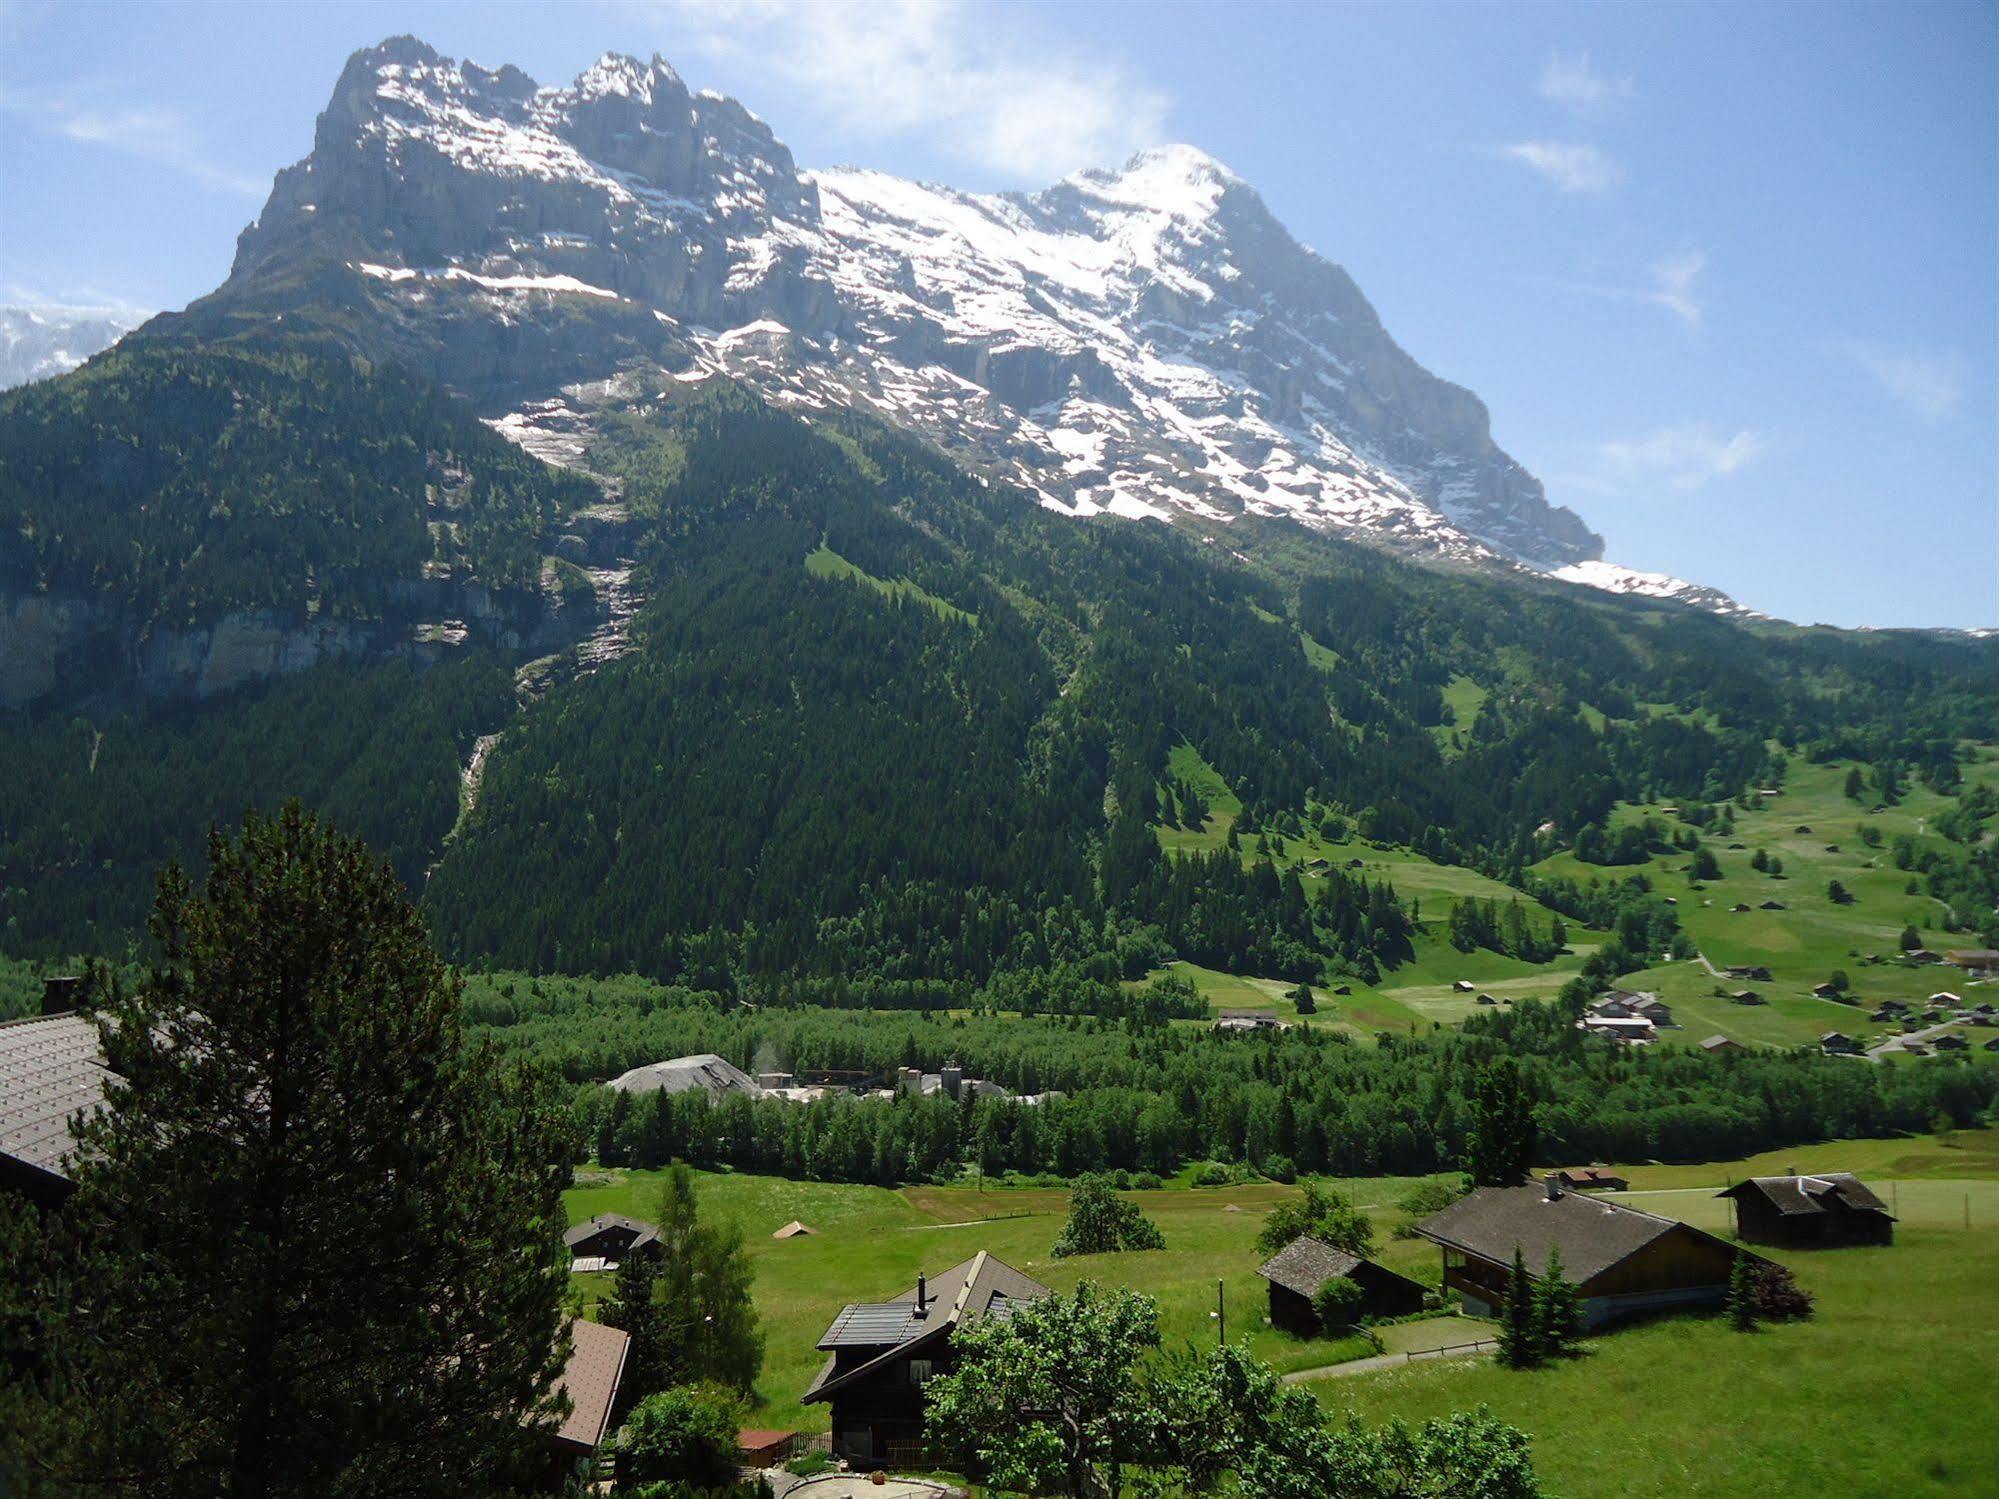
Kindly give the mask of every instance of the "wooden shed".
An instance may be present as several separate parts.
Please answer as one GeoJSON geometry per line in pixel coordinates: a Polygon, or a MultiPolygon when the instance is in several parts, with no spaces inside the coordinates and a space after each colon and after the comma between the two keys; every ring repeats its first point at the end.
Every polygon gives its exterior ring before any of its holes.
{"type": "Polygon", "coordinates": [[[1257,1273],[1267,1280],[1271,1325],[1303,1337],[1317,1336],[1323,1331],[1313,1300],[1327,1282],[1341,1276],[1353,1280],[1364,1293],[1355,1317],[1386,1317],[1406,1315],[1423,1309],[1424,1286],[1371,1260],[1347,1254],[1315,1238],[1300,1237],[1259,1268],[1257,1273]]]}

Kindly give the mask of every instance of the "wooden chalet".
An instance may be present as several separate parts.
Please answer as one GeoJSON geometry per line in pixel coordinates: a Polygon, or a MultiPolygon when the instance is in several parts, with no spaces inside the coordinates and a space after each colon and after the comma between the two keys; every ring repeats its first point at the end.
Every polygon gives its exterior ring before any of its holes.
{"type": "Polygon", "coordinates": [[[1725,1300],[1733,1263],[1744,1251],[1698,1228],[1604,1198],[1571,1192],[1554,1176],[1539,1186],[1480,1189],[1415,1226],[1416,1233],[1441,1247],[1445,1292],[1456,1292],[1473,1315],[1497,1316],[1506,1296],[1517,1249],[1530,1282],[1542,1275],[1551,1248],[1559,1248],[1565,1277],[1577,1286],[1585,1326],[1592,1330],[1620,1319],[1681,1308],[1718,1306],[1725,1300]]]}
{"type": "Polygon", "coordinates": [[[1945,962],[1971,973],[1988,974],[1999,972],[1999,949],[1964,949],[1947,951],[1943,956],[1945,962]]]}
{"type": "Polygon", "coordinates": [[[1371,1260],[1349,1254],[1314,1238],[1301,1236],[1257,1269],[1267,1282],[1271,1325],[1305,1338],[1325,1332],[1313,1301],[1326,1283],[1341,1276],[1353,1280],[1363,1291],[1363,1299],[1354,1314],[1356,1318],[1403,1316],[1423,1309],[1425,1290],[1422,1285],[1371,1260]]]}
{"type": "Polygon", "coordinates": [[[833,1453],[861,1467],[913,1464],[925,1461],[923,1385],[928,1379],[953,1367],[952,1335],[957,1328],[987,1316],[1007,1316],[1016,1307],[1051,1294],[1046,1287],[983,1251],[930,1280],[920,1275],[915,1288],[887,1302],[848,1304],[836,1317],[817,1346],[828,1356],[802,1397],[803,1404],[830,1404],[833,1453]]]}
{"type": "Polygon", "coordinates": [[[659,1230],[651,1223],[607,1212],[574,1226],[565,1233],[564,1241],[572,1256],[572,1273],[595,1271],[615,1271],[624,1259],[635,1253],[657,1253],[659,1249],[659,1230]]]}
{"type": "Polygon", "coordinates": [[[1740,1053],[1746,1050],[1739,1043],[1728,1037],[1720,1034],[1716,1034],[1708,1037],[1699,1043],[1701,1050],[1710,1055],[1719,1055],[1740,1053]]]}
{"type": "Polygon", "coordinates": [[[1892,1243],[1894,1218],[1884,1202],[1849,1172],[1752,1178],[1716,1195],[1734,1202],[1738,1238],[1746,1242],[1796,1248],[1892,1243]]]}

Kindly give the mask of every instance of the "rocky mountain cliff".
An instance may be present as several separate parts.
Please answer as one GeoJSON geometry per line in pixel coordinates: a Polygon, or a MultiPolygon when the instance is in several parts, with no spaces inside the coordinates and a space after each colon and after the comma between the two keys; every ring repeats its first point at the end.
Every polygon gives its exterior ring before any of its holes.
{"type": "Polygon", "coordinates": [[[801,171],[771,129],[732,99],[690,91],[667,63],[608,55],[567,87],[543,88],[512,66],[488,71],[401,37],[352,57],[318,123],[311,155],[279,174],[269,203],[242,236],[230,281],[174,323],[209,338],[241,333],[280,313],[289,330],[404,363],[469,396],[503,433],[560,462],[587,436],[600,383],[643,365],[693,380],[724,372],[799,410],[848,405],[886,416],[1057,510],[1224,523],[1238,514],[1283,515],[1434,555],[1636,584],[1601,559],[1602,541],[1492,441],[1486,409],[1472,393],[1429,374],[1395,343],[1347,273],[1295,241],[1243,180],[1193,147],[1169,147],[1023,195],[973,195],[862,170],[801,171]]]}

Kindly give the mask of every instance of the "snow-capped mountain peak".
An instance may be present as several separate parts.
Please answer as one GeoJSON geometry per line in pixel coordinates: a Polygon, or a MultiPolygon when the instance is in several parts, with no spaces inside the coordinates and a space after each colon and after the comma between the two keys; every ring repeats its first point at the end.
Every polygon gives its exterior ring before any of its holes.
{"type": "Polygon", "coordinates": [[[1492,441],[1485,407],[1469,392],[1429,374],[1395,343],[1345,271],[1296,242],[1239,175],[1194,145],[1142,150],[1117,169],[1086,169],[1036,193],[971,194],[856,167],[802,172],[770,128],[733,100],[689,90],[667,62],[607,54],[567,87],[542,88],[517,70],[456,63],[407,37],[354,56],[319,124],[311,157],[282,173],[214,306],[225,307],[283,284],[300,256],[336,257],[352,272],[341,336],[386,342],[388,351],[464,391],[528,443],[551,402],[580,421],[564,391],[644,363],[690,379],[725,373],[801,409],[854,405],[901,423],[1054,509],[1225,524],[1240,514],[1274,515],[1460,560],[1553,570],[1597,561],[1602,542],[1492,441]]]}

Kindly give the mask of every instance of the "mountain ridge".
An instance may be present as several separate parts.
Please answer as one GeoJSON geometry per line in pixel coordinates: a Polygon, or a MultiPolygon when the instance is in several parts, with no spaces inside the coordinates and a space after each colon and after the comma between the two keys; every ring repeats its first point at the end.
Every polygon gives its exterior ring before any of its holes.
{"type": "Polygon", "coordinates": [[[1242,514],[1280,515],[1420,555],[1632,588],[1730,613],[1741,608],[1716,591],[1601,564],[1602,540],[1492,441],[1487,410],[1474,394],[1428,372],[1396,344],[1345,270],[1295,241],[1243,179],[1191,146],[1142,151],[1119,170],[1087,169],[1036,193],[970,194],[859,168],[799,169],[771,127],[733,99],[689,88],[667,62],[607,54],[566,87],[542,87],[518,69],[454,62],[413,38],[395,38],[349,59],[304,159],[278,174],[269,203],[242,235],[230,279],[179,323],[212,337],[283,309],[300,324],[299,287],[309,284],[330,337],[372,357],[392,357],[466,395],[507,434],[529,446],[590,424],[589,388],[637,366],[695,379],[725,373],[802,412],[840,404],[876,412],[1065,513],[1149,516],[1212,528],[1242,514]]]}

